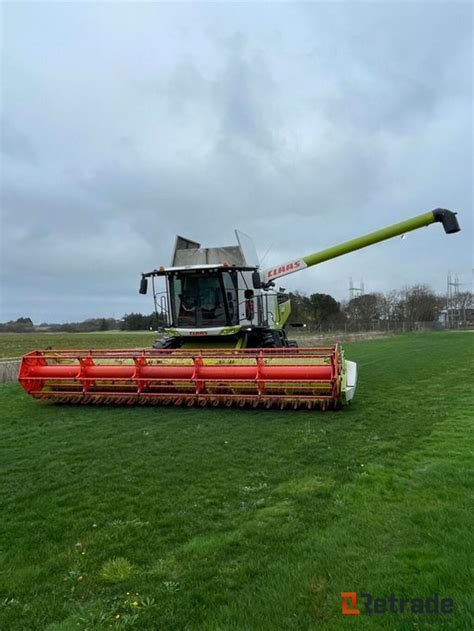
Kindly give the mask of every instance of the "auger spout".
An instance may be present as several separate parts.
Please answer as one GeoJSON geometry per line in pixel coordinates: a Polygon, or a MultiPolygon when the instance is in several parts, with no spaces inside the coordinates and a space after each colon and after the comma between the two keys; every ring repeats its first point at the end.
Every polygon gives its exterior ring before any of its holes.
{"type": "Polygon", "coordinates": [[[451,234],[461,230],[454,211],[439,208],[432,211],[426,212],[404,221],[386,227],[353,239],[280,265],[265,270],[262,274],[264,281],[268,282],[274,279],[326,261],[374,244],[438,222],[442,223],[446,233],[451,234]]]}

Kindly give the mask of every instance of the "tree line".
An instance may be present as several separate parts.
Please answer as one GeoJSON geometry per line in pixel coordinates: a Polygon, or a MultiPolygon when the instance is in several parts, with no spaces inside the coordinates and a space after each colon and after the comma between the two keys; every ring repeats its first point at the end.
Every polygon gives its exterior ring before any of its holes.
{"type": "MultiPolygon", "coordinates": [[[[422,322],[424,326],[433,325],[438,322],[440,313],[446,308],[446,298],[435,293],[426,285],[417,285],[400,290],[383,293],[378,292],[360,295],[348,301],[339,302],[329,294],[317,293],[290,292],[292,308],[290,323],[302,323],[310,328],[325,331],[347,330],[351,331],[374,330],[411,330],[419,327],[422,322]]],[[[82,321],[57,324],[42,323],[36,328],[30,317],[21,317],[16,320],[0,324],[0,332],[32,332],[39,329],[54,332],[86,332],[116,330],[133,331],[155,330],[166,325],[165,320],[154,312],[148,315],[137,313],[125,314],[122,319],[106,318],[93,318],[82,321]]],[[[450,302],[450,308],[456,312],[456,317],[450,320],[451,324],[465,324],[468,320],[472,322],[474,306],[472,292],[459,292],[450,302]]]]}
{"type": "Polygon", "coordinates": [[[165,324],[162,318],[154,313],[147,315],[136,313],[126,314],[122,319],[108,318],[92,318],[77,322],[55,323],[42,323],[36,327],[30,317],[23,317],[16,320],[3,323],[0,323],[0,332],[12,332],[23,333],[32,332],[36,330],[42,330],[50,332],[78,332],[82,333],[115,330],[137,331],[150,330],[155,330],[165,324]]]}
{"type": "MultiPolygon", "coordinates": [[[[314,329],[327,330],[389,330],[393,329],[412,330],[424,326],[434,325],[438,323],[440,314],[446,307],[446,298],[435,293],[426,285],[417,285],[401,290],[395,290],[385,293],[377,292],[360,295],[348,301],[338,302],[330,295],[318,293],[309,295],[299,292],[291,293],[292,309],[291,322],[301,322],[314,329]]],[[[460,292],[451,303],[450,308],[456,311],[456,323],[465,323],[473,317],[473,297],[471,292],[460,292]]]]}

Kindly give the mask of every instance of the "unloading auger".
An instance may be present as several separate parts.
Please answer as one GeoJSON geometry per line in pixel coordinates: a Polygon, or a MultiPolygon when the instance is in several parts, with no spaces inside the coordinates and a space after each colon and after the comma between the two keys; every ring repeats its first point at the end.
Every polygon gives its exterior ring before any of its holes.
{"type": "Polygon", "coordinates": [[[220,405],[299,407],[335,408],[353,400],[357,377],[356,363],[346,360],[339,345],[311,348],[298,348],[297,343],[286,336],[291,307],[289,295],[275,289],[275,280],[286,275],[436,222],[441,222],[447,234],[460,231],[455,212],[444,209],[435,209],[412,218],[318,252],[261,270],[251,238],[236,230],[238,245],[203,249],[200,244],[177,236],[171,268],[162,267],[141,275],[140,292],[145,295],[151,278],[156,313],[166,323],[163,334],[150,349],[66,350],[40,350],[29,353],[22,358],[18,378],[24,389],[34,397],[59,402],[84,403],[220,405]],[[164,288],[160,291],[157,284],[164,279],[164,288]]]}

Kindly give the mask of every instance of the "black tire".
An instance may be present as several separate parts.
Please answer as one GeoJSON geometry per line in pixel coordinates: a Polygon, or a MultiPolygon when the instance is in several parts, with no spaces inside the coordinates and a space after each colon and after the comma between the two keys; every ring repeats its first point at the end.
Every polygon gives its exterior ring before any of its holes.
{"type": "Polygon", "coordinates": [[[271,331],[267,331],[263,333],[263,334],[260,341],[260,346],[263,348],[275,348],[277,345],[276,340],[272,332],[271,331]]]}
{"type": "Polygon", "coordinates": [[[298,344],[296,340],[287,340],[287,347],[294,348],[298,348],[298,344]]]}
{"type": "Polygon", "coordinates": [[[279,336],[279,332],[268,329],[260,329],[253,331],[248,340],[247,348],[275,348],[283,346],[282,342],[279,336]]]}
{"type": "Polygon", "coordinates": [[[152,343],[152,348],[157,349],[173,349],[181,346],[179,338],[175,337],[162,337],[164,338],[159,338],[152,343]]]}

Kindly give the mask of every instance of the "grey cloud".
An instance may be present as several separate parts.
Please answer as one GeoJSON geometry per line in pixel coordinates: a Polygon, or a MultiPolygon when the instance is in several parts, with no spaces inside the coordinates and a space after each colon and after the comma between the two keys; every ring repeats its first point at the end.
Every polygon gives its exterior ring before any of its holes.
{"type": "Polygon", "coordinates": [[[458,4],[302,4],[284,5],[180,5],[76,5],[9,6],[4,16],[9,35],[4,39],[2,109],[8,114],[2,137],[2,319],[30,315],[36,320],[58,320],[150,309],[151,305],[135,293],[138,273],[169,261],[176,232],[212,245],[232,243],[234,226],[254,235],[261,255],[273,243],[266,264],[300,255],[440,205],[462,210],[463,234],[446,239],[436,227],[411,235],[402,245],[395,241],[287,278],[284,283],[291,289],[328,291],[340,298],[345,297],[348,276],[363,277],[368,289],[388,289],[412,282],[428,282],[442,291],[447,268],[469,275],[472,201],[471,7],[458,4]]]}
{"type": "Polygon", "coordinates": [[[0,121],[1,147],[2,152],[6,157],[15,161],[23,162],[23,161],[34,164],[37,162],[37,154],[27,135],[23,133],[12,124],[6,116],[2,116],[0,121]]]}

